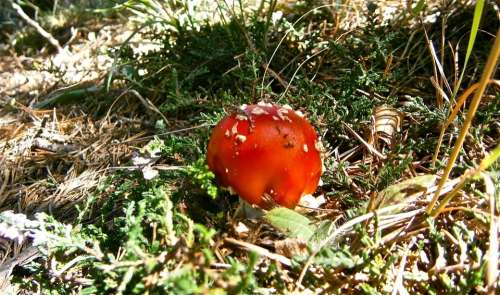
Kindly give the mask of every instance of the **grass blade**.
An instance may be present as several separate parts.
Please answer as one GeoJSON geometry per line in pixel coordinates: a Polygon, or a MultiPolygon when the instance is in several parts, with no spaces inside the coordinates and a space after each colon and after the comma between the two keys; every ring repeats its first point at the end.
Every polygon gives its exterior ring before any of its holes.
{"type": "Polygon", "coordinates": [[[498,280],[498,257],[499,259],[498,247],[499,243],[498,238],[498,219],[495,210],[496,206],[495,201],[495,186],[492,180],[487,176],[485,176],[484,179],[490,191],[488,194],[490,198],[490,219],[489,240],[488,259],[486,276],[487,288],[487,295],[493,295],[496,293],[495,291],[498,280]]]}
{"type": "Polygon", "coordinates": [[[437,201],[441,190],[448,178],[461,149],[471,124],[489,80],[495,69],[500,55],[500,30],[498,30],[496,36],[494,44],[491,50],[482,75],[480,80],[478,89],[475,94],[468,111],[466,119],[458,137],[455,144],[446,168],[439,182],[438,187],[433,197],[426,210],[429,215],[432,212],[433,208],[437,201]]]}
{"type": "MultiPolygon", "coordinates": [[[[455,105],[451,113],[448,117],[445,123],[443,124],[438,142],[436,146],[432,161],[432,165],[434,165],[437,159],[444,135],[446,130],[456,117],[460,109],[465,103],[465,102],[472,93],[474,93],[480,85],[479,83],[475,83],[467,89],[463,93],[455,105]]],[[[486,83],[490,84],[490,83],[494,84],[500,88],[500,80],[490,80],[486,83]]]]}
{"type": "Polygon", "coordinates": [[[460,177],[460,181],[454,188],[441,202],[437,209],[432,212],[431,217],[437,217],[445,208],[448,203],[455,197],[465,184],[467,180],[468,180],[483,172],[485,170],[492,164],[500,158],[500,145],[494,149],[492,153],[491,153],[481,161],[480,165],[476,168],[468,171],[460,177]]]}
{"type": "Polygon", "coordinates": [[[472,27],[471,25],[471,30],[469,39],[465,58],[461,73],[457,83],[454,88],[452,95],[452,100],[455,98],[458,91],[466,69],[475,41],[479,27],[479,24],[481,19],[482,13],[484,6],[484,0],[478,0],[475,6],[472,27]]]}

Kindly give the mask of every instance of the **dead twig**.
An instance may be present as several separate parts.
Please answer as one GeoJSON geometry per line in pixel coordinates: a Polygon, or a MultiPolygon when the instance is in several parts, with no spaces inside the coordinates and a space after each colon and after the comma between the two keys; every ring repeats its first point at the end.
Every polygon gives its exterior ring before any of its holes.
{"type": "Polygon", "coordinates": [[[209,127],[213,125],[205,123],[202,124],[190,127],[174,130],[149,136],[147,136],[136,138],[128,139],[124,141],[118,143],[116,144],[121,144],[133,142],[139,142],[146,141],[152,139],[156,137],[173,134],[192,130],[205,127],[209,127]]]}
{"type": "Polygon", "coordinates": [[[345,123],[343,123],[343,124],[348,131],[352,134],[367,148],[369,152],[383,160],[387,159],[386,158],[386,156],[382,154],[371,145],[367,142],[359,135],[349,126],[345,123]]]}
{"type": "Polygon", "coordinates": [[[392,294],[393,295],[394,295],[398,294],[403,295],[409,294],[407,290],[405,288],[403,284],[404,277],[403,279],[407,258],[408,255],[410,250],[413,246],[415,242],[416,241],[412,241],[410,244],[406,246],[403,255],[401,259],[400,266],[397,273],[396,280],[394,284],[394,288],[392,294]]]}
{"type": "Polygon", "coordinates": [[[12,272],[15,267],[19,265],[24,265],[32,261],[41,255],[36,246],[30,246],[26,248],[14,257],[0,264],[0,290],[5,290],[5,289],[9,283],[12,272]]]}
{"type": "Polygon", "coordinates": [[[49,43],[53,46],[60,52],[64,51],[57,39],[56,39],[48,32],[44,29],[34,20],[29,17],[17,3],[11,2],[12,7],[16,11],[18,15],[30,25],[35,28],[38,33],[43,37],[48,40],[49,43]]]}
{"type": "Polygon", "coordinates": [[[112,109],[116,102],[124,95],[128,93],[130,93],[134,95],[144,106],[147,109],[159,115],[168,126],[170,124],[168,120],[162,112],[148,99],[143,97],[140,93],[133,89],[127,89],[117,97],[108,110],[107,114],[106,115],[105,120],[109,117],[112,109]]]}
{"type": "MultiPolygon", "coordinates": [[[[276,79],[283,88],[288,88],[289,86],[289,83],[279,75],[280,74],[276,72],[270,68],[268,64],[264,62],[262,65],[263,68],[267,70],[272,77],[276,79]]],[[[293,91],[297,89],[296,88],[295,86],[292,86],[290,87],[293,91]]]]}
{"type": "Polygon", "coordinates": [[[244,248],[250,251],[253,251],[262,256],[264,256],[281,263],[288,266],[291,266],[291,260],[285,256],[274,253],[273,253],[267,249],[247,242],[241,241],[231,238],[225,238],[225,240],[224,241],[244,248]]]}

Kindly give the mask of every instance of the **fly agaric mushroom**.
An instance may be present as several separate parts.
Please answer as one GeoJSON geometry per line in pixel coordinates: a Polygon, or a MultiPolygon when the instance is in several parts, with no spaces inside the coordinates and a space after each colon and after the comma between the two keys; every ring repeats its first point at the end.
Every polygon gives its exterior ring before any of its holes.
{"type": "Polygon", "coordinates": [[[314,129],[301,113],[293,111],[290,106],[281,106],[261,102],[255,105],[242,105],[238,111],[222,119],[213,130],[208,146],[207,161],[210,170],[214,172],[219,183],[242,198],[249,203],[265,209],[271,208],[276,204],[290,208],[294,208],[303,195],[310,194],[316,190],[322,171],[321,149],[322,145],[314,129]]]}

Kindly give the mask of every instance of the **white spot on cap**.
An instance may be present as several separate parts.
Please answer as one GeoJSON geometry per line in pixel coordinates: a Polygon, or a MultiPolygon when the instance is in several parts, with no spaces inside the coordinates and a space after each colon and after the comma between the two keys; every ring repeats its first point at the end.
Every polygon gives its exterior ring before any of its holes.
{"type": "Polygon", "coordinates": [[[248,105],[246,104],[242,104],[239,108],[242,110],[246,110],[246,109],[248,105]]]}
{"type": "Polygon", "coordinates": [[[236,117],[236,119],[241,121],[248,120],[248,117],[245,115],[238,114],[236,117]]]}
{"type": "Polygon", "coordinates": [[[300,117],[304,117],[304,114],[300,111],[296,111],[296,114],[300,117]]]}
{"type": "Polygon", "coordinates": [[[281,120],[285,120],[291,122],[292,122],[285,114],[289,113],[288,112],[288,110],[284,108],[280,108],[277,110],[277,114],[281,120]]]}
{"type": "Polygon", "coordinates": [[[303,147],[304,152],[307,153],[309,149],[308,148],[307,144],[304,144],[303,147]]]}
{"type": "Polygon", "coordinates": [[[267,107],[273,107],[272,103],[267,103],[263,101],[259,101],[257,104],[258,106],[267,107]]]}
{"type": "Polygon", "coordinates": [[[255,107],[252,111],[251,113],[258,116],[259,115],[268,114],[265,110],[259,107],[255,107]]]}
{"type": "Polygon", "coordinates": [[[281,107],[288,110],[292,110],[292,107],[290,105],[286,104],[281,107]]]}
{"type": "Polygon", "coordinates": [[[236,123],[232,126],[231,131],[231,132],[233,135],[237,133],[238,132],[237,128],[238,124],[238,122],[234,122],[236,123]]]}
{"type": "Polygon", "coordinates": [[[274,116],[272,116],[272,119],[276,121],[280,120],[279,119],[278,117],[274,116]]]}
{"type": "Polygon", "coordinates": [[[236,140],[241,143],[245,142],[247,138],[245,137],[247,136],[239,134],[237,135],[236,136],[236,140]]]}
{"type": "Polygon", "coordinates": [[[229,173],[229,169],[227,168],[225,168],[225,173],[229,173]]]}
{"type": "Polygon", "coordinates": [[[228,128],[225,133],[225,136],[228,138],[230,138],[231,134],[230,130],[228,128]]]}

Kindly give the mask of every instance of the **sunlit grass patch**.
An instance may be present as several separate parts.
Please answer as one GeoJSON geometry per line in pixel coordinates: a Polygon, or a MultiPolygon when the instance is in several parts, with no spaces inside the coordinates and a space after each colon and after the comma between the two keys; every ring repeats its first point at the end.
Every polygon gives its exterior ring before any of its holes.
{"type": "Polygon", "coordinates": [[[446,125],[457,100],[492,64],[486,62],[499,24],[491,4],[485,6],[473,49],[464,67],[465,46],[474,18],[474,6],[457,3],[445,5],[432,1],[418,1],[417,5],[394,8],[387,3],[365,5],[363,1],[322,6],[314,1],[204,2],[197,6],[191,1],[142,1],[130,0],[97,10],[128,17],[135,28],[130,39],[108,52],[114,64],[93,84],[61,89],[49,96],[39,97],[33,109],[22,101],[3,104],[2,114],[16,115],[33,125],[13,132],[0,125],[0,132],[10,139],[0,146],[7,151],[0,187],[4,208],[25,213],[29,216],[1,212],[0,234],[8,239],[15,257],[22,257],[26,240],[40,248],[33,259],[13,263],[13,288],[41,293],[126,294],[278,294],[295,291],[335,294],[342,293],[386,294],[391,292],[428,294],[495,291],[495,262],[498,210],[498,84],[490,81],[448,179],[441,178],[471,105],[469,100],[446,125]],[[255,103],[261,100],[289,105],[305,114],[321,136],[325,149],[323,182],[313,196],[323,200],[319,208],[299,208],[302,216],[284,209],[270,211],[264,219],[240,219],[237,214],[237,198],[219,186],[204,160],[211,127],[241,104],[255,103]],[[30,138],[41,138],[51,143],[42,147],[30,138]],[[14,146],[26,146],[17,155],[14,146]],[[86,87],[99,90],[90,94],[86,87]]]}

